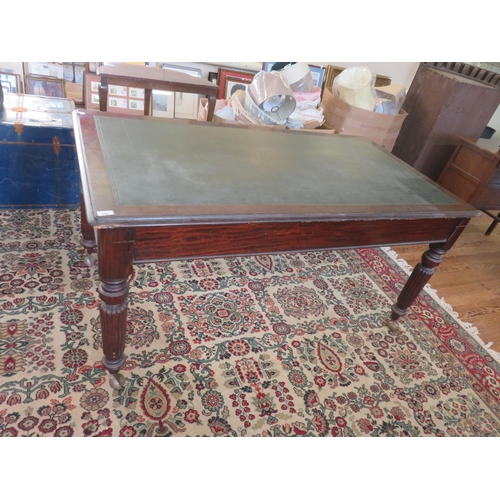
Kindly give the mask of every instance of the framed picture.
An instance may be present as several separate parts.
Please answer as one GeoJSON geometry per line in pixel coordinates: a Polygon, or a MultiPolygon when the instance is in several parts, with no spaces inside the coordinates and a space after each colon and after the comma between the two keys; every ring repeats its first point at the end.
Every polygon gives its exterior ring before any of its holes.
{"type": "Polygon", "coordinates": [[[234,92],[238,90],[242,90],[246,91],[246,89],[251,83],[246,80],[242,80],[238,78],[230,77],[226,77],[226,90],[225,99],[230,99],[234,92]]]}
{"type": "Polygon", "coordinates": [[[208,80],[213,83],[217,84],[217,80],[218,74],[217,72],[209,72],[208,75],[208,80]]]}
{"type": "Polygon", "coordinates": [[[315,86],[320,88],[321,90],[322,86],[325,72],[325,68],[313,65],[309,65],[309,67],[315,86]]]}
{"type": "Polygon", "coordinates": [[[10,93],[11,91],[11,86],[10,82],[6,81],[0,81],[0,84],[2,88],[2,92],[7,93],[7,92],[10,93]]]}
{"type": "Polygon", "coordinates": [[[28,76],[26,79],[26,93],[28,94],[59,98],[65,98],[64,82],[62,79],[48,78],[40,78],[28,76]]]}
{"type": "Polygon", "coordinates": [[[127,94],[127,87],[114,85],[109,85],[109,89],[108,91],[109,95],[126,96],[127,94]]]}
{"type": "MultiPolygon", "coordinates": [[[[322,88],[323,81],[325,72],[325,68],[320,67],[315,65],[309,65],[310,72],[313,80],[316,87],[322,88]]],[[[272,66],[276,63],[272,62],[264,62],[263,65],[263,70],[267,72],[271,70],[272,66]]]]}
{"type": "Polygon", "coordinates": [[[174,92],[165,91],[159,90],[152,90],[152,102],[151,106],[152,116],[162,117],[167,118],[174,118],[174,92]]]}
{"type": "Polygon", "coordinates": [[[128,104],[130,109],[139,110],[144,111],[144,100],[134,99],[129,99],[128,104]]]}
{"type": "MultiPolygon", "coordinates": [[[[107,109],[115,113],[134,115],[144,115],[144,89],[113,85],[109,85],[107,109]]],[[[100,76],[92,73],[86,73],[84,80],[85,109],[89,109],[100,110],[99,96],[100,76]]]]}
{"type": "Polygon", "coordinates": [[[226,93],[227,79],[230,78],[237,79],[244,83],[249,84],[252,82],[255,75],[255,73],[243,72],[236,71],[219,68],[218,73],[217,79],[217,83],[219,86],[219,90],[218,99],[226,99],[226,93]]]}
{"type": "Polygon", "coordinates": [[[52,63],[46,62],[29,62],[24,64],[25,75],[35,75],[49,77],[64,80],[64,70],[63,65],[59,64],[52,63]]]}
{"type": "MultiPolygon", "coordinates": [[[[174,118],[193,119],[197,120],[198,114],[199,100],[200,96],[196,94],[181,92],[175,92],[174,101],[174,118]]],[[[187,67],[174,65],[167,63],[161,63],[161,67],[167,69],[185,73],[195,77],[201,78],[201,70],[198,68],[187,67]]]]}
{"type": "Polygon", "coordinates": [[[12,73],[4,72],[0,72],[0,81],[4,92],[18,93],[22,93],[21,80],[20,75],[12,73]],[[7,86],[10,90],[6,90],[7,86]]]}
{"type": "Polygon", "coordinates": [[[100,110],[99,101],[99,96],[98,92],[100,83],[100,77],[93,73],[85,73],[84,78],[84,86],[83,90],[84,100],[84,104],[86,109],[100,110]]]}
{"type": "Polygon", "coordinates": [[[144,89],[134,88],[129,88],[129,97],[131,98],[138,99],[136,98],[144,99],[145,92],[144,89]]]}
{"type": "Polygon", "coordinates": [[[108,109],[113,108],[118,108],[127,109],[128,105],[127,99],[112,96],[110,97],[109,96],[108,109]]]}

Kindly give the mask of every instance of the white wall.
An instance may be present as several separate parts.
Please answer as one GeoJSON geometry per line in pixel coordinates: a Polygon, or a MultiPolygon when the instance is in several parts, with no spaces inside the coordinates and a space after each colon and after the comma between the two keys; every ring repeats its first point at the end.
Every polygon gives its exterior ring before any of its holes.
{"type": "MultiPolygon", "coordinates": [[[[363,66],[368,66],[372,72],[386,76],[392,77],[392,83],[396,83],[408,88],[412,81],[418,68],[419,62],[393,62],[391,63],[383,62],[316,62],[309,61],[308,63],[323,67],[329,66],[329,64],[342,67],[363,66]]],[[[262,67],[263,62],[206,62],[202,63],[184,62],[173,62],[172,64],[183,66],[194,67],[201,69],[202,73],[202,77],[206,78],[209,71],[216,71],[218,67],[225,67],[236,68],[245,71],[259,71],[262,67]]]]}

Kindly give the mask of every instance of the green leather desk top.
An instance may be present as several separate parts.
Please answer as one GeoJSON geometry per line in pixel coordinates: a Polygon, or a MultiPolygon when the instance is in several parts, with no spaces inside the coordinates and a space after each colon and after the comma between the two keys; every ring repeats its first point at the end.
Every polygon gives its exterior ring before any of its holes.
{"type": "Polygon", "coordinates": [[[296,132],[268,131],[256,128],[197,126],[190,123],[95,116],[96,126],[116,205],[333,205],[452,205],[458,202],[427,181],[414,170],[363,139],[296,132]]]}
{"type": "Polygon", "coordinates": [[[87,217],[91,225],[100,227],[257,222],[447,219],[479,217],[480,212],[442,189],[410,166],[390,155],[366,139],[320,133],[222,125],[215,123],[126,116],[110,113],[86,110],[72,113],[87,217]]]}

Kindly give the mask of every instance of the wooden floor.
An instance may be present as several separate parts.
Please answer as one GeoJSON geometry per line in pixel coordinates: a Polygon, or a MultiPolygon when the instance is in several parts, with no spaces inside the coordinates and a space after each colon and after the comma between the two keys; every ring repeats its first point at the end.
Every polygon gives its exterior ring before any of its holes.
{"type": "MultiPolygon", "coordinates": [[[[493,219],[484,214],[477,218],[472,219],[453,247],[443,258],[442,262],[430,280],[429,285],[459,314],[459,318],[464,322],[473,324],[478,329],[481,339],[486,343],[493,342],[491,348],[500,353],[500,224],[489,237],[484,234],[493,219]]],[[[420,260],[422,253],[428,249],[428,245],[416,246],[393,246],[392,249],[412,266],[416,265],[420,260]]]]}

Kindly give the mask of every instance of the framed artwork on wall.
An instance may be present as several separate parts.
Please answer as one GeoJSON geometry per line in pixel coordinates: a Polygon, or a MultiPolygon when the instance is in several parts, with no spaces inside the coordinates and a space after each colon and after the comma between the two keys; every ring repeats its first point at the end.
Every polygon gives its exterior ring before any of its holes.
{"type": "Polygon", "coordinates": [[[62,79],[48,78],[41,78],[29,76],[26,79],[26,93],[28,94],[46,96],[48,97],[65,98],[64,82],[62,79]]]}
{"type": "Polygon", "coordinates": [[[0,72],[0,81],[4,92],[18,93],[22,93],[21,79],[20,75],[14,73],[0,72]]]}
{"type": "MultiPolygon", "coordinates": [[[[312,78],[316,87],[322,88],[323,81],[325,72],[325,68],[320,67],[315,65],[308,65],[311,73],[312,78]]],[[[276,63],[272,62],[263,62],[263,70],[267,72],[271,70],[272,66],[276,63]]]]}
{"type": "Polygon", "coordinates": [[[230,70],[219,68],[218,73],[217,79],[217,83],[219,86],[219,90],[218,99],[226,99],[227,94],[226,89],[228,81],[228,78],[237,79],[243,84],[249,85],[253,80],[256,73],[243,72],[230,70]]]}
{"type": "Polygon", "coordinates": [[[209,72],[208,75],[208,80],[213,83],[217,84],[217,80],[218,74],[217,72],[209,72]]]}
{"type": "Polygon", "coordinates": [[[225,94],[225,99],[230,99],[234,92],[238,90],[242,90],[246,91],[246,88],[250,85],[250,81],[232,77],[226,77],[225,94]]]}

